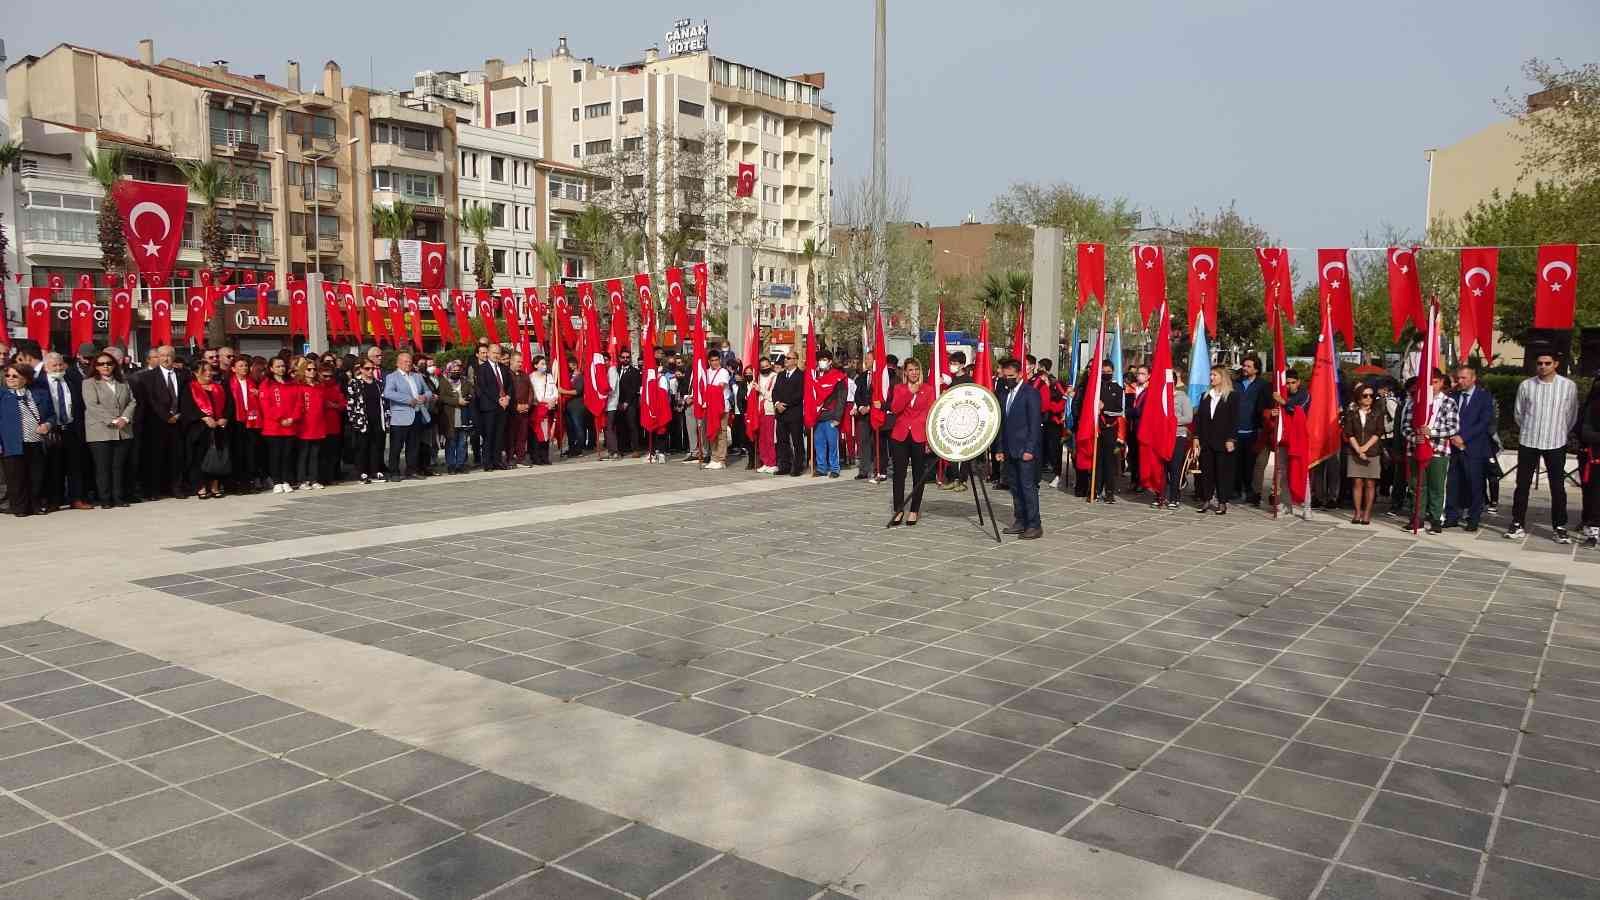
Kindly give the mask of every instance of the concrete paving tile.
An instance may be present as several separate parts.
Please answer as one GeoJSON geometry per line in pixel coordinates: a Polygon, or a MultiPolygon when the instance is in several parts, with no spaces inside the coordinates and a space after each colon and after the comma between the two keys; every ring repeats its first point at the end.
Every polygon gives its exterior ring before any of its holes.
{"type": "Polygon", "coordinates": [[[628,824],[628,820],[563,797],[551,797],[496,820],[478,831],[481,835],[513,847],[542,860],[553,861],[628,824]]]}
{"type": "Polygon", "coordinates": [[[473,767],[422,749],[409,752],[365,767],[342,776],[342,780],[393,800],[403,800],[473,773],[473,767]]]}
{"type": "Polygon", "coordinates": [[[613,835],[562,860],[562,866],[629,893],[641,896],[648,895],[718,855],[713,850],[643,825],[635,825],[620,833],[613,835]]]}
{"type": "Polygon", "coordinates": [[[865,779],[869,783],[941,803],[948,804],[987,781],[991,777],[984,773],[914,756],[908,756],[865,779]]]}
{"type": "Polygon", "coordinates": [[[158,883],[112,855],[101,854],[71,864],[55,871],[23,882],[11,884],[0,890],[0,894],[10,900],[60,900],[63,889],[69,890],[72,900],[118,900],[131,896],[139,896],[155,900],[166,900],[160,895],[145,892],[158,888],[158,883]]]}
{"type": "Polygon", "coordinates": [[[314,850],[358,871],[371,871],[461,833],[458,829],[399,806],[390,806],[304,839],[302,843],[314,850]]]}
{"type": "Polygon", "coordinates": [[[539,862],[500,847],[475,835],[463,835],[379,870],[372,877],[416,897],[466,900],[480,896],[538,868],[539,862]]]}
{"type": "Polygon", "coordinates": [[[181,886],[203,900],[275,900],[279,898],[307,896],[346,879],[350,873],[338,865],[297,846],[284,845],[187,880],[181,886]]]}
{"type": "Polygon", "coordinates": [[[411,798],[406,804],[468,830],[475,830],[487,823],[549,796],[545,791],[488,772],[478,771],[468,776],[411,798]]]}
{"type": "Polygon", "coordinates": [[[44,824],[0,838],[0,884],[17,880],[96,854],[98,848],[54,824],[44,824]]]}
{"type": "Polygon", "coordinates": [[[1173,866],[1203,835],[1202,830],[1120,807],[1099,806],[1066,832],[1067,837],[1167,866],[1173,866]]]}
{"type": "Polygon", "coordinates": [[[192,825],[130,845],[122,851],[137,862],[169,880],[179,881],[192,875],[230,863],[282,843],[281,839],[254,825],[232,816],[223,816],[192,825]]]}
{"type": "Polygon", "coordinates": [[[322,781],[296,791],[239,810],[239,815],[261,826],[291,838],[297,838],[357,818],[385,805],[384,801],[340,783],[328,781],[322,781]]]}
{"type": "Polygon", "coordinates": [[[1463,893],[1469,891],[1477,871],[1479,857],[1477,852],[1370,826],[1360,826],[1341,857],[1341,861],[1416,881],[1426,885],[1463,893]]]}

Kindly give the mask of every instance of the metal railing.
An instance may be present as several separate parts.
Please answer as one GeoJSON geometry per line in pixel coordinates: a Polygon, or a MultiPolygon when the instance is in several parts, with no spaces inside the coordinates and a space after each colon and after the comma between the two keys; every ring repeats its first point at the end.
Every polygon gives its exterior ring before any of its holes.
{"type": "Polygon", "coordinates": [[[271,252],[272,242],[270,238],[248,233],[234,233],[223,236],[228,249],[237,253],[262,253],[271,252]]]}
{"type": "Polygon", "coordinates": [[[328,236],[304,235],[304,248],[307,253],[336,254],[343,248],[338,236],[328,236]]]}
{"type": "Polygon", "coordinates": [[[36,177],[43,176],[68,178],[85,181],[92,181],[86,170],[81,170],[57,164],[44,162],[34,159],[23,159],[18,162],[18,173],[24,177],[36,177]]]}
{"type": "Polygon", "coordinates": [[[258,148],[263,145],[262,137],[246,129],[219,128],[213,127],[211,131],[211,140],[213,145],[234,148],[240,147],[241,145],[258,148]]]}
{"type": "Polygon", "coordinates": [[[270,184],[263,184],[246,181],[240,181],[235,186],[233,190],[226,195],[237,201],[260,203],[271,203],[273,198],[270,184]]]}
{"type": "Polygon", "coordinates": [[[22,241],[37,241],[63,243],[98,245],[98,234],[96,229],[92,227],[84,229],[63,229],[32,226],[24,226],[21,230],[22,241]]]}

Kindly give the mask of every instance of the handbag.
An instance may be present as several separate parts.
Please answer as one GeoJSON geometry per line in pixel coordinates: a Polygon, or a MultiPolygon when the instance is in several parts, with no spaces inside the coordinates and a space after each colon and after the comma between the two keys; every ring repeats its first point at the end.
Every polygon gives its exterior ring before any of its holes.
{"type": "Polygon", "coordinates": [[[227,446],[213,442],[208,448],[202,460],[201,470],[204,475],[216,478],[220,478],[230,475],[232,471],[230,455],[227,446]]]}

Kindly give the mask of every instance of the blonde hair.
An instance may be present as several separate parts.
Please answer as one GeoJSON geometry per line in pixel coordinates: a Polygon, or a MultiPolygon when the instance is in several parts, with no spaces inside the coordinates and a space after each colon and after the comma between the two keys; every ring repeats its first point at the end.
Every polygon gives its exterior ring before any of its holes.
{"type": "Polygon", "coordinates": [[[295,361],[292,378],[293,382],[304,384],[312,383],[317,370],[307,357],[299,357],[295,361]]]}
{"type": "Polygon", "coordinates": [[[1220,376],[1220,384],[1216,389],[1220,395],[1225,398],[1233,391],[1233,381],[1231,373],[1224,366],[1213,366],[1210,371],[1220,376]]]}

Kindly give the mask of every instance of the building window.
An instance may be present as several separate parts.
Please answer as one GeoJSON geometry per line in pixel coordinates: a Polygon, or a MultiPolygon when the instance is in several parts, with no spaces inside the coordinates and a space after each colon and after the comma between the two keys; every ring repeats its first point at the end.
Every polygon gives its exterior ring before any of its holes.
{"type": "Polygon", "coordinates": [[[492,226],[496,228],[506,228],[506,204],[498,202],[491,203],[491,216],[492,226]]]}
{"type": "MultiPolygon", "coordinates": [[[[565,199],[578,202],[584,202],[587,196],[586,183],[583,179],[551,174],[549,178],[549,187],[551,199],[565,199]]],[[[556,222],[560,217],[552,218],[552,223],[556,222]]]]}
{"type": "Polygon", "coordinates": [[[394,144],[413,150],[431,152],[438,149],[438,140],[434,129],[396,125],[376,121],[372,127],[372,139],[375,143],[394,144]]]}
{"type": "Polygon", "coordinates": [[[497,156],[490,156],[490,180],[497,182],[503,182],[506,180],[505,175],[505,159],[497,156]]]}
{"type": "Polygon", "coordinates": [[[622,139],[622,150],[626,152],[642,150],[642,137],[638,136],[626,137],[622,139]]]}
{"type": "Polygon", "coordinates": [[[572,122],[578,122],[581,120],[581,107],[572,107],[571,112],[572,122]]]}
{"type": "Polygon", "coordinates": [[[331,142],[337,137],[337,125],[335,120],[330,117],[291,111],[285,114],[285,127],[288,132],[300,135],[303,140],[313,138],[331,142]]]}
{"type": "Polygon", "coordinates": [[[589,141],[584,144],[584,154],[587,156],[610,153],[612,148],[612,142],[608,139],[603,140],[589,141]]]}
{"type": "Polygon", "coordinates": [[[641,174],[624,175],[624,188],[643,188],[644,184],[644,176],[641,174]]]}
{"type": "Polygon", "coordinates": [[[703,153],[704,149],[704,143],[700,141],[686,138],[679,138],[679,150],[683,153],[697,156],[703,153]]]}
{"type": "Polygon", "coordinates": [[[697,118],[704,118],[705,110],[704,105],[702,104],[680,99],[678,105],[679,113],[685,115],[697,118]]]}
{"type": "Polygon", "coordinates": [[[583,113],[585,119],[592,119],[608,117],[611,111],[611,105],[608,101],[603,103],[591,104],[584,106],[583,113]]]}
{"type": "Polygon", "coordinates": [[[583,79],[583,69],[573,69],[571,72],[573,83],[581,83],[583,79]]]}
{"type": "Polygon", "coordinates": [[[524,118],[523,120],[525,124],[537,123],[539,120],[539,110],[535,108],[536,109],[528,109],[524,111],[524,118]]]}
{"type": "Polygon", "coordinates": [[[575,158],[581,158],[582,154],[582,146],[576,143],[572,145],[572,156],[575,158]]]}
{"type": "Polygon", "coordinates": [[[516,124],[516,115],[514,111],[504,112],[496,113],[494,123],[497,126],[507,126],[516,124]]]}
{"type": "Polygon", "coordinates": [[[563,277],[581,279],[584,277],[584,261],[582,258],[570,257],[563,257],[562,261],[563,277]]]}
{"type": "Polygon", "coordinates": [[[621,110],[622,114],[642,113],[644,108],[644,102],[643,98],[635,98],[622,101],[621,110]]]}

